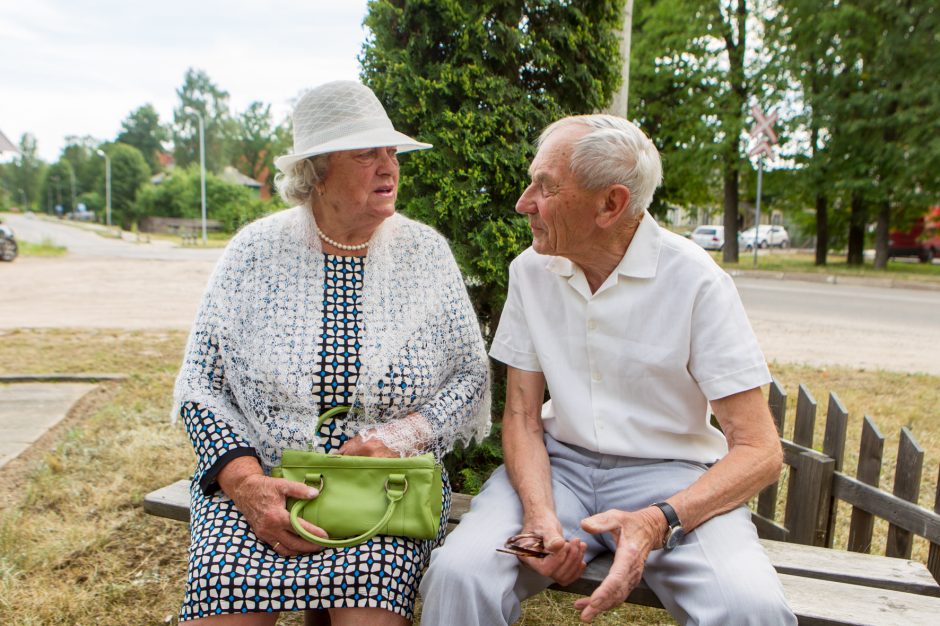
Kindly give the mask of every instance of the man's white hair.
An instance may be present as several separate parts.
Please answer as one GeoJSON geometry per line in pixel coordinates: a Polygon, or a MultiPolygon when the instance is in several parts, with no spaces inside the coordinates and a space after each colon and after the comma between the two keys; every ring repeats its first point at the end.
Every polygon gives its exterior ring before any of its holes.
{"type": "Polygon", "coordinates": [[[555,130],[572,126],[584,126],[591,130],[574,142],[570,164],[570,168],[581,186],[588,190],[597,190],[615,184],[625,185],[630,191],[629,216],[634,217],[641,215],[651,204],[655,190],[662,183],[662,166],[659,153],[652,141],[638,126],[623,118],[606,114],[568,116],[551,124],[542,132],[538,140],[539,148],[555,130]]]}

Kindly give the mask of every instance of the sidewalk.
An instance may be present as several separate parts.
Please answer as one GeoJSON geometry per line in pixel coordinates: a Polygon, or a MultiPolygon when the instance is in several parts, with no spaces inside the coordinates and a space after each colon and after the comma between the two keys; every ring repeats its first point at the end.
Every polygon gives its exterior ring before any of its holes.
{"type": "Polygon", "coordinates": [[[64,383],[31,383],[0,384],[0,468],[18,456],[64,418],[74,403],[97,386],[93,383],[80,383],[76,382],[64,383]]]}

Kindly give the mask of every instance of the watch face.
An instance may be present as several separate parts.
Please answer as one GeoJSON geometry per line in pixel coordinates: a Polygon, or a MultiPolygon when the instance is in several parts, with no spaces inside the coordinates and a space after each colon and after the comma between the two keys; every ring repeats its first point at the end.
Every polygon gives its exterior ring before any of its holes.
{"type": "Polygon", "coordinates": [[[675,527],[670,527],[667,532],[664,548],[668,550],[672,549],[678,545],[683,539],[686,533],[680,525],[675,527]]]}

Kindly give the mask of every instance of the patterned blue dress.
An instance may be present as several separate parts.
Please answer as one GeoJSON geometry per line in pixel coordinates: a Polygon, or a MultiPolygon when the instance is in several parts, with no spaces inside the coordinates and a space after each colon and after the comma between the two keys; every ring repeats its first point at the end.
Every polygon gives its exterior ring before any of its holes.
{"type": "MultiPolygon", "coordinates": [[[[256,537],[234,503],[218,489],[216,477],[223,466],[236,457],[254,455],[254,451],[206,409],[195,403],[185,402],[180,412],[205,470],[194,474],[191,489],[191,547],[186,593],[180,613],[180,622],[218,614],[289,611],[309,609],[368,607],[385,609],[411,619],[420,576],[434,547],[442,540],[450,505],[450,487],[445,473],[442,497],[444,502],[440,536],[435,540],[416,540],[402,537],[380,536],[351,548],[328,548],[316,553],[284,558],[256,537]]],[[[320,369],[312,390],[323,408],[347,404],[352,396],[360,366],[358,351],[363,319],[359,305],[363,282],[364,258],[324,255],[325,272],[321,334],[320,369]]],[[[324,422],[319,435],[324,452],[340,447],[353,433],[344,432],[342,420],[324,422]]],[[[225,378],[218,359],[206,358],[204,367],[213,384],[220,388],[225,378]]]]}

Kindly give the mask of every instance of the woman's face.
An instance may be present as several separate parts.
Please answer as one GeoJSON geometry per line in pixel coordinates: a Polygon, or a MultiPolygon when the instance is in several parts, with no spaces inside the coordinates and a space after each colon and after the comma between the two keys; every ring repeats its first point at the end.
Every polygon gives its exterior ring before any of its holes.
{"type": "Polygon", "coordinates": [[[317,200],[330,208],[325,217],[337,219],[347,227],[353,229],[375,225],[394,214],[399,180],[399,167],[394,146],[337,152],[330,154],[327,175],[322,184],[322,193],[317,200]]]}

